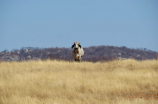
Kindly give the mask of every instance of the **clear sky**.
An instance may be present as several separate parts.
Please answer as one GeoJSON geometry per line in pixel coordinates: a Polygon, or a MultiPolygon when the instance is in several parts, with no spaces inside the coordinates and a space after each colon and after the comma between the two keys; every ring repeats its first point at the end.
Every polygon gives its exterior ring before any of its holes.
{"type": "Polygon", "coordinates": [[[41,48],[54,47],[63,47],[70,48],[74,41],[79,41],[83,47],[96,46],[102,45],[117,46],[125,46],[131,48],[146,48],[154,51],[158,51],[158,0],[0,0],[0,52],[6,49],[10,51],[14,49],[19,49],[23,47],[37,47],[41,48]]]}

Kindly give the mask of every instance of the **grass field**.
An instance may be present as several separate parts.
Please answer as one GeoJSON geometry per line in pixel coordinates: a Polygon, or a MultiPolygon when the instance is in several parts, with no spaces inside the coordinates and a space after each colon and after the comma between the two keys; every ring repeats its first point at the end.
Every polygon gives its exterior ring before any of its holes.
{"type": "Polygon", "coordinates": [[[95,63],[87,62],[80,62],[82,63],[63,61],[53,61],[49,60],[45,61],[39,61],[17,62],[0,62],[0,104],[158,104],[158,60],[135,61],[135,60],[130,59],[128,60],[118,60],[106,62],[99,62],[95,63]]]}

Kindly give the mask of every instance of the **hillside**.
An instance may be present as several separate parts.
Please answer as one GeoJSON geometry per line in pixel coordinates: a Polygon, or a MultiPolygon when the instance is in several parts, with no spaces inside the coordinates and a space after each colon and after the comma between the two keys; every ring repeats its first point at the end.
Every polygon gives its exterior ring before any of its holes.
{"type": "MultiPolygon", "coordinates": [[[[94,62],[99,61],[106,61],[116,59],[125,59],[132,58],[138,60],[155,59],[157,59],[158,55],[158,53],[150,50],[144,49],[132,49],[122,46],[124,47],[106,46],[92,46],[90,47],[84,48],[85,54],[83,58],[83,61],[90,61],[94,62]]],[[[72,49],[70,48],[57,48],[59,47],[53,48],[41,48],[43,49],[38,48],[28,47],[24,47],[19,50],[15,50],[8,52],[10,51],[4,51],[0,52],[0,61],[18,61],[35,60],[44,60],[48,59],[55,60],[53,59],[62,60],[69,60],[69,61],[73,60],[72,53],[72,49]]]]}

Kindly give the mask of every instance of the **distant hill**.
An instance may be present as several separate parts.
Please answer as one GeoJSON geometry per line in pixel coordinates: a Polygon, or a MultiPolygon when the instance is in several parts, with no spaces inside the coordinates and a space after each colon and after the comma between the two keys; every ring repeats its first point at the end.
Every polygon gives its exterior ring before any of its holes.
{"type": "MultiPolygon", "coordinates": [[[[145,49],[131,49],[124,46],[123,47],[109,46],[93,46],[85,48],[84,47],[85,54],[83,58],[83,61],[90,61],[94,62],[99,61],[107,61],[115,59],[125,59],[132,58],[138,60],[156,59],[158,58],[158,52],[153,51],[145,49]]],[[[19,61],[36,60],[44,60],[48,59],[55,60],[53,59],[62,60],[67,60],[71,61],[73,60],[72,53],[72,49],[70,48],[57,48],[59,47],[53,48],[45,48],[39,49],[41,48],[25,47],[24,47],[19,50],[8,51],[4,51],[0,52],[0,61],[19,61]]]]}

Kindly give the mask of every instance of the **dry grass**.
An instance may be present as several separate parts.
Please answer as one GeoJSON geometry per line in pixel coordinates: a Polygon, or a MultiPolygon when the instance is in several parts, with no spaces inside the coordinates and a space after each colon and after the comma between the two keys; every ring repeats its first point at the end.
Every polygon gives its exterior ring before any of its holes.
{"type": "Polygon", "coordinates": [[[141,62],[130,59],[128,60],[117,60],[109,62],[101,62],[95,63],[87,62],[75,63],[77,62],[55,61],[49,61],[51,60],[43,61],[39,61],[17,62],[8,62],[0,63],[0,104],[150,104],[158,104],[158,60],[153,60],[141,61],[141,62]]]}

